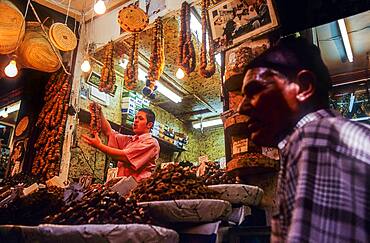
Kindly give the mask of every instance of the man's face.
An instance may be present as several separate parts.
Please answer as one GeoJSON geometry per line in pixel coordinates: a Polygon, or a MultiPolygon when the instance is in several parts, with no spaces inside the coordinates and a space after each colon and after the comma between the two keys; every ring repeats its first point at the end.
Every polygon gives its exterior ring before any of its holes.
{"type": "Polygon", "coordinates": [[[265,68],[255,68],[247,71],[243,81],[243,85],[242,89],[243,99],[238,108],[240,114],[243,114],[249,116],[248,125],[248,135],[255,144],[263,146],[276,146],[291,126],[294,119],[297,113],[298,105],[296,98],[297,86],[293,83],[289,83],[287,79],[284,76],[273,70],[265,68]]]}
{"type": "Polygon", "coordinates": [[[135,118],[133,126],[133,130],[137,136],[138,135],[139,135],[150,132],[151,126],[152,126],[152,122],[147,123],[147,117],[145,112],[141,111],[139,111],[135,116],[135,118]]]}

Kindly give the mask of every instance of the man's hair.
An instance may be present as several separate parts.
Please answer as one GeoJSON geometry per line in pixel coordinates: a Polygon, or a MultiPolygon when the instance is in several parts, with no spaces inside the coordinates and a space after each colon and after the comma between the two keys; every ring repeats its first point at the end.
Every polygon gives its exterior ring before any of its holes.
{"type": "Polygon", "coordinates": [[[146,114],[147,122],[148,124],[148,122],[152,122],[154,127],[155,117],[155,113],[151,110],[147,108],[142,108],[138,110],[138,112],[142,111],[143,112],[146,114]]]}
{"type": "Polygon", "coordinates": [[[315,94],[316,101],[320,102],[321,104],[328,105],[328,93],[331,86],[331,80],[329,72],[321,57],[320,50],[317,46],[311,44],[305,39],[300,37],[296,38],[291,36],[282,39],[274,46],[270,48],[250,62],[246,67],[244,74],[248,69],[260,67],[270,68],[280,72],[289,78],[296,75],[298,72],[305,69],[311,71],[316,76],[316,80],[314,82],[314,86],[316,87],[315,94]]]}

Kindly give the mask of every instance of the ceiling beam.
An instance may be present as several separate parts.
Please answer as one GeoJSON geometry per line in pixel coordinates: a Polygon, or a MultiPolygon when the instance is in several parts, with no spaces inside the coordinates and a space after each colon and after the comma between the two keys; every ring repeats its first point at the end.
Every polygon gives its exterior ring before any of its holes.
{"type": "MultiPolygon", "coordinates": [[[[66,5],[53,1],[47,0],[33,0],[33,2],[35,2],[46,7],[63,14],[66,15],[68,6],[64,6],[66,5]]],[[[82,15],[80,11],[70,8],[69,12],[69,16],[70,16],[78,21],[82,20],[81,19],[81,15],[82,15]]]]}
{"type": "Polygon", "coordinates": [[[186,116],[191,115],[189,116],[198,115],[211,112],[209,109],[200,109],[202,110],[198,110],[189,112],[178,113],[175,115],[180,116],[186,116]]]}

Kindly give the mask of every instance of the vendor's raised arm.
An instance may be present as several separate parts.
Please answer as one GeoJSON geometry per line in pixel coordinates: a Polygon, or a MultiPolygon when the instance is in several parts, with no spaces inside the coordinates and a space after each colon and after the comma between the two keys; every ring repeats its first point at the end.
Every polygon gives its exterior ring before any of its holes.
{"type": "Polygon", "coordinates": [[[101,114],[101,122],[102,128],[101,126],[103,134],[108,137],[112,134],[113,131],[109,123],[105,117],[102,111],[101,114]]]}

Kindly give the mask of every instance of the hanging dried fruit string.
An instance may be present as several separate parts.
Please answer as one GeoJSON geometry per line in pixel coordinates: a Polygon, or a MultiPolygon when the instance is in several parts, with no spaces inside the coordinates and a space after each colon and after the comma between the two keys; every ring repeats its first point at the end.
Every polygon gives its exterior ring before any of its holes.
{"type": "Polygon", "coordinates": [[[44,98],[45,103],[39,115],[36,125],[41,131],[41,132],[34,146],[36,153],[32,167],[32,174],[39,176],[45,179],[49,179],[59,174],[61,153],[63,142],[64,133],[67,117],[67,113],[71,88],[70,76],[60,70],[59,72],[52,74],[45,88],[46,92],[44,98]]]}
{"type": "Polygon", "coordinates": [[[91,117],[90,124],[90,131],[93,135],[95,132],[100,133],[101,131],[101,106],[95,102],[91,102],[93,103],[90,103],[89,108],[91,117]]]}
{"type": "Polygon", "coordinates": [[[215,68],[215,63],[214,50],[213,43],[210,36],[208,37],[209,49],[209,65],[208,67],[207,58],[207,50],[206,46],[207,38],[207,28],[208,30],[207,22],[208,24],[207,9],[210,4],[210,0],[202,0],[201,22],[202,26],[202,42],[200,58],[200,64],[199,73],[202,77],[207,78],[211,77],[215,72],[216,66],[215,68]]]}
{"type": "Polygon", "coordinates": [[[156,81],[160,79],[160,77],[163,72],[165,64],[164,47],[164,38],[162,18],[158,17],[155,22],[155,25],[153,31],[152,46],[152,50],[149,67],[147,80],[146,85],[143,90],[143,94],[153,99],[155,96],[154,92],[156,88],[156,81]]]}
{"type": "Polygon", "coordinates": [[[195,49],[193,43],[191,39],[192,36],[190,28],[190,6],[187,2],[183,2],[182,4],[181,11],[181,25],[179,37],[178,56],[178,66],[182,68],[187,74],[189,74],[195,70],[196,64],[195,49]]]}
{"type": "Polygon", "coordinates": [[[110,41],[106,47],[104,57],[103,63],[103,67],[101,73],[100,83],[99,86],[99,90],[103,92],[108,93],[112,92],[115,84],[116,78],[114,67],[114,58],[113,60],[114,52],[114,42],[110,41]]]}
{"type": "Polygon", "coordinates": [[[124,80],[125,86],[128,90],[132,90],[136,88],[137,87],[138,73],[138,34],[134,32],[133,37],[132,45],[130,49],[130,53],[128,63],[125,71],[124,80]]]}

